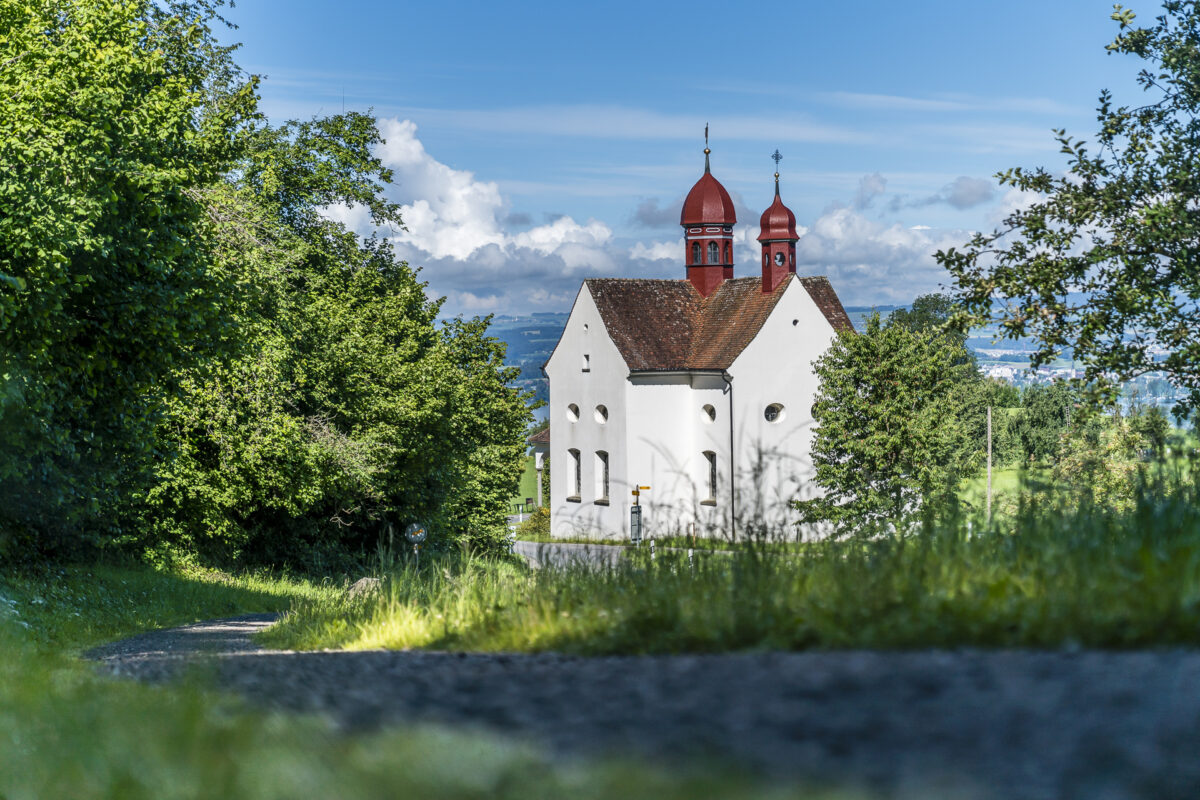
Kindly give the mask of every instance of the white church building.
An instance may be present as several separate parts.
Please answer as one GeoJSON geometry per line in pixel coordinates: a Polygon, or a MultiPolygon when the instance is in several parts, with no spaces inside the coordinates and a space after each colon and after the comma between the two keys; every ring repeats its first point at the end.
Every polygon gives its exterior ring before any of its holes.
{"type": "Polygon", "coordinates": [[[629,538],[633,491],[639,487],[644,537],[686,534],[725,537],[766,530],[770,536],[799,534],[790,502],[816,494],[810,450],[814,424],[811,411],[819,384],[811,364],[851,322],[827,278],[795,275],[796,217],[782,202],[776,172],[774,201],[761,217],[761,272],[751,277],[734,277],[733,248],[734,205],[726,189],[711,175],[707,146],[704,173],[685,199],[680,219],[685,235],[685,280],[589,279],[583,282],[559,341],[543,369],[549,381],[551,534],[564,537],[629,538]]]}

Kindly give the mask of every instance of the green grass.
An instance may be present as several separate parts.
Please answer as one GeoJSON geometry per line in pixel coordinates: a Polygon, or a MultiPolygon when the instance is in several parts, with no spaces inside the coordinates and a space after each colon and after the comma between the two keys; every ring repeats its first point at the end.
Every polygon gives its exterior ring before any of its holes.
{"type": "Polygon", "coordinates": [[[535,459],[527,456],[524,460],[524,466],[518,487],[517,494],[508,500],[510,504],[506,511],[512,514],[512,504],[524,504],[527,498],[533,498],[536,503],[537,497],[537,473],[535,467],[535,459]]]}
{"type": "Polygon", "coordinates": [[[626,566],[610,572],[549,569],[530,571],[513,565],[472,559],[428,562],[419,574],[411,570],[392,574],[381,599],[353,602],[300,601],[267,639],[274,644],[298,647],[420,647],[481,650],[558,651],[588,654],[830,648],[1023,647],[1056,648],[1074,646],[1120,648],[1200,644],[1200,508],[1191,494],[1142,502],[1134,513],[1119,515],[1061,507],[1044,497],[987,531],[981,520],[951,520],[905,538],[821,543],[789,555],[756,553],[700,557],[693,572],[682,554],[663,552],[651,563],[642,549],[626,566]]]}
{"type": "MultiPolygon", "coordinates": [[[[797,790],[733,771],[702,766],[672,774],[641,764],[615,761],[562,763],[528,746],[500,738],[427,727],[397,729],[374,735],[342,735],[324,718],[247,710],[238,700],[190,684],[156,688],[101,676],[74,656],[82,649],[110,638],[207,617],[277,609],[296,602],[331,604],[344,593],[339,586],[259,576],[237,576],[198,571],[182,575],[134,568],[91,567],[47,570],[37,574],[0,575],[0,799],[12,800],[112,798],[118,800],[190,798],[509,798],[639,798],[794,797],[797,790]]],[[[822,790],[803,792],[806,797],[830,799],[849,795],[822,790]]]]}
{"type": "Polygon", "coordinates": [[[96,565],[50,568],[40,571],[0,575],[0,595],[10,602],[10,623],[25,629],[30,640],[43,648],[72,654],[89,646],[147,630],[184,624],[204,619],[254,612],[276,612],[288,609],[296,599],[327,600],[341,593],[340,586],[259,574],[235,575],[214,570],[159,571],[143,568],[96,565]]]}

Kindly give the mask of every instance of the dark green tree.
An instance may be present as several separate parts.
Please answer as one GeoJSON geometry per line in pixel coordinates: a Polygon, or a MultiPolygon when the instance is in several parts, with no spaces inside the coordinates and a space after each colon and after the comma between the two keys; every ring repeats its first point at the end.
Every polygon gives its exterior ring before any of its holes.
{"type": "Polygon", "coordinates": [[[503,366],[504,344],[487,335],[487,320],[436,322],[440,303],[426,300],[423,284],[383,238],[361,238],[320,212],[332,203],[367,206],[378,225],[400,227],[398,208],[384,199],[383,188],[391,176],[372,151],[381,142],[373,117],[354,113],[271,128],[260,126],[247,133],[243,159],[225,182],[202,195],[214,222],[208,232],[221,267],[241,290],[227,305],[236,334],[225,358],[213,359],[184,375],[185,392],[173,402],[159,438],[163,458],[144,521],[152,552],[197,552],[210,559],[296,564],[312,570],[329,569],[356,553],[372,551],[383,529],[419,520],[430,526],[438,542],[466,541],[483,548],[502,542],[506,501],[518,479],[529,412],[522,394],[508,386],[516,372],[503,366]]]}
{"type": "Polygon", "coordinates": [[[141,489],[155,446],[154,425],[181,369],[194,362],[219,338],[225,320],[220,301],[227,291],[211,268],[211,255],[196,232],[206,212],[192,192],[214,182],[232,165],[236,131],[255,114],[255,80],[238,74],[211,32],[219,3],[136,0],[0,0],[0,251],[0,554],[18,538],[23,552],[96,543],[114,533],[107,510],[141,489]]]}
{"type": "Polygon", "coordinates": [[[1156,404],[1148,407],[1137,408],[1130,415],[1128,420],[1130,431],[1145,441],[1155,457],[1161,460],[1165,455],[1166,446],[1171,430],[1171,426],[1167,416],[1156,404]]]}
{"type": "Polygon", "coordinates": [[[844,332],[814,365],[821,382],[814,410],[817,423],[812,450],[817,482],[825,496],[796,503],[803,523],[831,523],[841,534],[870,533],[885,528],[901,531],[919,514],[925,503],[954,496],[960,479],[978,466],[981,451],[979,438],[973,437],[964,421],[963,410],[976,393],[977,375],[961,346],[937,331],[913,330],[901,325],[883,326],[876,314],[861,333],[844,332]]]}
{"type": "Polygon", "coordinates": [[[1010,215],[1000,229],[976,236],[963,248],[936,253],[936,258],[953,275],[959,298],[968,310],[959,323],[998,322],[1006,337],[1032,337],[1038,345],[1031,358],[1034,366],[1052,362],[1064,348],[1072,348],[1093,390],[1106,387],[1111,402],[1110,377],[1127,378],[1161,369],[1190,394],[1181,407],[1200,404],[1200,206],[1200,7],[1198,0],[1166,0],[1162,13],[1149,27],[1136,27],[1134,13],[1117,5],[1112,16],[1120,29],[1108,52],[1132,55],[1146,62],[1137,79],[1149,96],[1138,106],[1115,105],[1108,91],[1101,92],[1095,148],[1058,130],[1057,138],[1069,160],[1066,173],[1058,176],[1045,169],[1012,169],[998,175],[1001,184],[1041,196],[1037,202],[1010,215]]]}
{"type": "Polygon", "coordinates": [[[1022,393],[1022,407],[1013,424],[1015,437],[1018,443],[1023,462],[1040,462],[1048,464],[1053,462],[1071,423],[1073,407],[1079,396],[1066,382],[1057,381],[1049,384],[1029,384],[1022,393]]]}

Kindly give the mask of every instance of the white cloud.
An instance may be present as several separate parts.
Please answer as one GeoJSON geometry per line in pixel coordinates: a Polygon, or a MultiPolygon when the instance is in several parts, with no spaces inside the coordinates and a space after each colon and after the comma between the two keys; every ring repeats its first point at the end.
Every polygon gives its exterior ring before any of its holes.
{"type": "Polygon", "coordinates": [[[652,242],[648,245],[640,242],[636,243],[629,253],[632,258],[654,261],[671,260],[680,260],[684,251],[684,239],[674,241],[652,242]]]}
{"type": "Polygon", "coordinates": [[[814,274],[826,274],[845,303],[855,305],[888,302],[909,302],[917,295],[935,291],[948,280],[948,274],[931,258],[935,251],[964,243],[970,234],[962,231],[937,230],[924,226],[905,227],[899,223],[888,225],[868,219],[850,207],[835,207],[823,214],[801,237],[797,245],[798,272],[814,274]]]}
{"type": "Polygon", "coordinates": [[[395,173],[393,198],[402,204],[401,212],[407,231],[396,234],[396,241],[410,244],[436,257],[465,258],[487,244],[503,244],[505,238],[497,221],[504,210],[504,203],[496,183],[475,181],[474,173],[453,169],[435,160],[416,137],[417,126],[409,120],[385,119],[378,123],[385,142],[376,153],[395,173]]]}
{"type": "Polygon", "coordinates": [[[571,218],[563,216],[546,225],[536,227],[512,237],[511,242],[515,247],[527,247],[543,254],[553,253],[568,244],[596,247],[602,245],[612,237],[612,231],[608,226],[595,220],[589,220],[585,225],[581,225],[571,218]]]}
{"type": "Polygon", "coordinates": [[[998,206],[992,209],[987,216],[987,222],[992,225],[1000,225],[1008,216],[1017,211],[1025,210],[1045,197],[1038,192],[1021,190],[1016,188],[1011,188],[1003,196],[998,206]]]}

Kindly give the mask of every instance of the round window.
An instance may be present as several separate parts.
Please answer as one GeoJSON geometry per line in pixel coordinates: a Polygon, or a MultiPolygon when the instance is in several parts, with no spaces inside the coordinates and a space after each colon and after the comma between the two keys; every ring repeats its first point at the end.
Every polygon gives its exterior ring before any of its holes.
{"type": "Polygon", "coordinates": [[[605,405],[601,404],[596,406],[594,414],[594,417],[597,423],[602,424],[606,423],[608,419],[608,411],[605,405]]]}
{"type": "Polygon", "coordinates": [[[709,404],[705,404],[702,408],[702,420],[707,423],[715,422],[716,411],[713,405],[709,404]]]}
{"type": "Polygon", "coordinates": [[[573,422],[578,421],[580,413],[579,408],[576,404],[572,403],[566,407],[566,414],[568,421],[573,422]]]}
{"type": "Polygon", "coordinates": [[[768,422],[773,423],[780,422],[784,418],[785,412],[784,405],[777,403],[772,403],[765,408],[764,413],[764,417],[768,422]]]}

